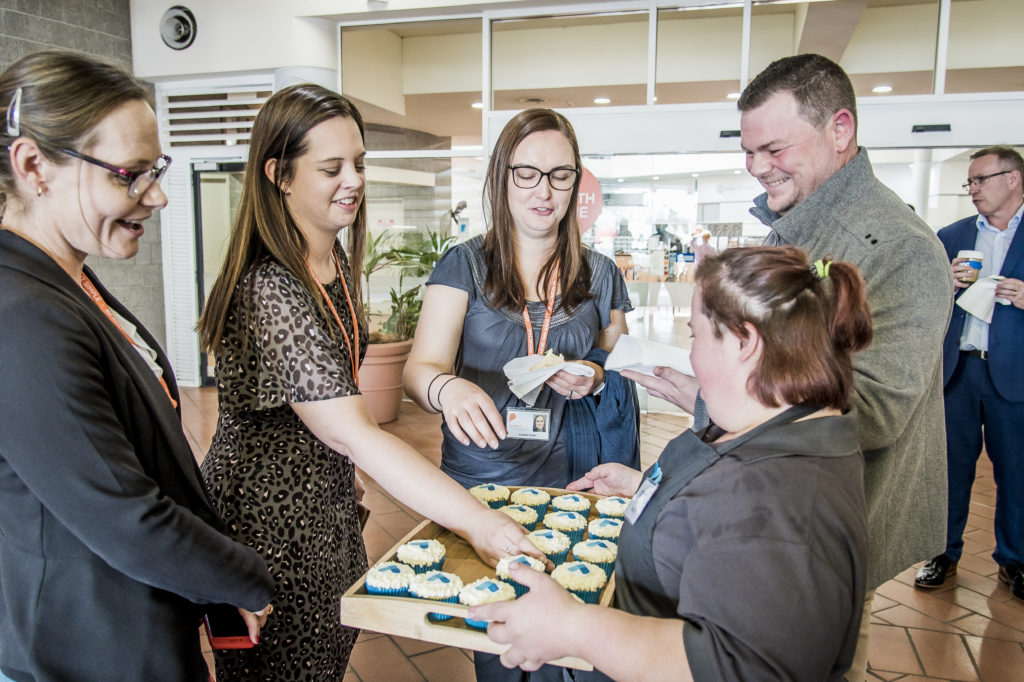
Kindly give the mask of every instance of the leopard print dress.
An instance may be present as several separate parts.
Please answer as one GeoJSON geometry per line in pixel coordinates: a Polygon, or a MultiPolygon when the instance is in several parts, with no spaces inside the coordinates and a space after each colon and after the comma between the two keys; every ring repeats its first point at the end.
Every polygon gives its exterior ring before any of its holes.
{"type": "MultiPolygon", "coordinates": [[[[339,597],[368,567],[357,514],[352,461],[321,443],[299,419],[289,404],[342,397],[359,393],[351,371],[350,353],[332,314],[323,315],[309,291],[280,264],[269,259],[250,271],[236,290],[217,360],[219,419],[213,442],[201,468],[210,492],[233,537],[259,551],[275,579],[274,611],[261,633],[260,644],[253,649],[214,651],[218,681],[342,680],[358,631],[339,624],[339,597]]],[[[324,286],[351,340],[353,329],[350,311],[339,279],[324,286]]],[[[361,328],[358,341],[360,361],[366,349],[366,333],[361,328]]],[[[344,253],[338,249],[346,282],[352,287],[344,253]]]]}

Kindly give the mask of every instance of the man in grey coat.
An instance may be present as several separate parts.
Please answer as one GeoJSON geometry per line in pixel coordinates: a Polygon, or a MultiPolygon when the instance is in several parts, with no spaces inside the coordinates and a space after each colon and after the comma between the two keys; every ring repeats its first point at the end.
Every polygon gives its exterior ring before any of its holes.
{"type": "MultiPolygon", "coordinates": [[[[855,388],[853,402],[857,414],[859,442],[864,453],[869,536],[868,592],[857,655],[847,679],[863,681],[866,669],[868,622],[875,588],[913,564],[936,555],[945,544],[946,473],[942,383],[942,343],[951,312],[952,279],[945,252],[933,231],[894,193],[875,178],[866,151],[856,145],[856,100],[849,78],[837,64],[819,55],[803,54],[774,61],[747,86],[737,104],[741,112],[741,144],[746,154],[748,170],[767,191],[755,199],[750,212],[772,228],[767,245],[793,244],[805,250],[813,261],[827,255],[856,264],[864,277],[873,318],[874,340],[869,348],[854,355],[855,388]]],[[[657,378],[624,373],[653,392],[700,416],[696,381],[662,367],[657,378]]],[[[761,558],[751,557],[752,568],[761,558]]]]}

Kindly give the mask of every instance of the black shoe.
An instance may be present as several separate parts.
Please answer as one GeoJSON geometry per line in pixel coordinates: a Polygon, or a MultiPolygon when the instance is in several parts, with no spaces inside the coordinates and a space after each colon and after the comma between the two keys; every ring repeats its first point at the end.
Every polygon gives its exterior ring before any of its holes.
{"type": "Polygon", "coordinates": [[[931,589],[941,587],[945,582],[947,578],[957,573],[957,562],[953,561],[944,555],[939,555],[928,561],[919,569],[915,577],[915,586],[920,588],[931,589]]]}
{"type": "Polygon", "coordinates": [[[999,566],[998,579],[1008,586],[1013,596],[1019,600],[1024,601],[1024,564],[1017,563],[1004,566],[999,566]]]}

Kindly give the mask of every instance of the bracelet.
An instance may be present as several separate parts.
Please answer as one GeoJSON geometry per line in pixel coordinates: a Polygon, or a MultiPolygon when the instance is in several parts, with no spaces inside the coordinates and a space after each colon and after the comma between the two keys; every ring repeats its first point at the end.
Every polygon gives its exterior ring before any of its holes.
{"type": "Polygon", "coordinates": [[[445,387],[452,381],[458,378],[457,376],[453,375],[443,383],[440,387],[438,391],[437,398],[438,405],[441,406],[438,411],[443,413],[443,407],[440,397],[444,387],[445,387]]]}
{"type": "Polygon", "coordinates": [[[436,409],[436,411],[441,412],[441,407],[435,407],[430,397],[430,392],[434,382],[440,377],[444,375],[450,375],[450,373],[443,372],[439,372],[433,377],[431,381],[428,385],[428,389],[426,394],[428,405],[432,409],[436,409]]]}

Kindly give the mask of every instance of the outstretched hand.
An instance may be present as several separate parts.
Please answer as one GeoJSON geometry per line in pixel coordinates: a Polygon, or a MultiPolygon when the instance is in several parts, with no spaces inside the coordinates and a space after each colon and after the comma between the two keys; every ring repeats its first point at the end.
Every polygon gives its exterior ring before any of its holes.
{"type": "Polygon", "coordinates": [[[697,379],[669,367],[658,367],[654,369],[655,377],[630,370],[623,370],[619,373],[625,378],[632,380],[646,389],[648,393],[658,398],[668,401],[692,415],[695,409],[697,395],[699,388],[699,383],[697,379]]]}
{"type": "Polygon", "coordinates": [[[637,490],[642,480],[642,473],[618,463],[607,463],[598,465],[589,471],[581,478],[568,484],[567,489],[579,491],[590,490],[599,495],[616,495],[630,498],[637,490]]]}
{"type": "Polygon", "coordinates": [[[484,562],[493,567],[502,558],[519,554],[527,554],[545,562],[546,558],[528,538],[525,528],[500,511],[485,508],[481,508],[480,520],[471,524],[467,539],[484,562]]]}

